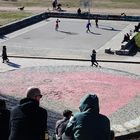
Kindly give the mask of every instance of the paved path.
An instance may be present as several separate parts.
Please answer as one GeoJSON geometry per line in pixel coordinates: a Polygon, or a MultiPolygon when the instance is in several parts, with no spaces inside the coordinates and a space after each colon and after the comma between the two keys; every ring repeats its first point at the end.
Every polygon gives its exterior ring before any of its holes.
{"type": "MultiPolygon", "coordinates": [[[[36,85],[40,87],[44,95],[42,102],[42,105],[55,112],[61,113],[63,109],[68,107],[74,111],[77,110],[79,101],[82,96],[88,92],[93,92],[97,93],[100,99],[101,108],[101,112],[109,116],[111,121],[112,128],[116,131],[116,135],[124,134],[135,130],[139,130],[140,120],[140,112],[139,107],[140,95],[140,65],[136,64],[114,63],[100,63],[101,68],[90,67],[90,61],[83,62],[81,61],[69,61],[41,59],[33,59],[10,57],[10,63],[6,64],[0,63],[0,92],[9,95],[20,98],[25,96],[24,92],[27,87],[32,85],[36,85]]],[[[5,39],[1,39],[1,45],[7,45],[9,55],[32,56],[54,57],[90,59],[89,55],[94,46],[97,51],[97,59],[132,61],[140,61],[139,53],[134,57],[112,55],[104,54],[104,50],[106,47],[114,49],[120,49],[120,42],[124,33],[132,29],[135,23],[121,22],[118,23],[110,21],[107,22],[101,21],[99,30],[93,27],[93,34],[88,34],[81,28],[85,26],[86,21],[66,20],[61,18],[62,28],[59,32],[55,32],[54,29],[55,19],[53,19],[41,22],[40,23],[17,32],[7,35],[5,39]],[[113,32],[110,27],[116,28],[113,32]],[[79,28],[79,22],[83,26],[79,28]]],[[[52,120],[48,123],[57,119],[53,115],[54,120],[52,120]]],[[[50,125],[51,129],[54,127],[50,125]]]]}

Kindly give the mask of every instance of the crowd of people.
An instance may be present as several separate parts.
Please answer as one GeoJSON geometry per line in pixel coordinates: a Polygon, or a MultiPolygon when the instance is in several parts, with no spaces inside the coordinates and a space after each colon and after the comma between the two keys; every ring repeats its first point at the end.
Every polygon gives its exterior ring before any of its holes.
{"type": "MultiPolygon", "coordinates": [[[[6,106],[6,101],[2,99],[0,99],[0,139],[5,140],[48,140],[52,138],[49,138],[49,137],[47,125],[48,115],[47,110],[43,108],[38,104],[40,104],[40,100],[42,96],[40,89],[36,87],[29,87],[26,92],[26,97],[20,100],[19,104],[9,111],[6,106]]],[[[87,140],[85,139],[92,140],[113,140],[114,138],[114,131],[110,131],[110,121],[106,115],[100,114],[99,101],[99,97],[95,94],[91,93],[84,96],[80,101],[79,109],[80,111],[74,114],[73,113],[72,111],[67,109],[63,111],[63,117],[62,119],[57,121],[56,124],[55,129],[54,127],[55,134],[52,139],[55,140],[87,140]]]]}

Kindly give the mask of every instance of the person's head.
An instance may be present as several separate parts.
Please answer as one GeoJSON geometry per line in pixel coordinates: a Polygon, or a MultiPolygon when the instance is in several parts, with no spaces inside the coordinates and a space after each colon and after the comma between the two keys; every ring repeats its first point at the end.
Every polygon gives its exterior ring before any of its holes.
{"type": "Polygon", "coordinates": [[[6,46],[4,44],[3,49],[6,49],[6,46]]]}
{"type": "Polygon", "coordinates": [[[69,119],[72,115],[72,111],[70,110],[64,110],[63,112],[63,116],[69,119]]]}
{"type": "Polygon", "coordinates": [[[0,100],[0,110],[6,109],[6,105],[5,100],[1,99],[0,100]]]}
{"type": "Polygon", "coordinates": [[[94,111],[99,112],[99,100],[96,94],[89,94],[85,96],[80,100],[80,104],[79,108],[81,112],[83,112],[89,109],[92,109],[94,111]]]}
{"type": "Polygon", "coordinates": [[[28,88],[26,94],[27,92],[27,98],[33,99],[39,102],[42,96],[40,89],[36,87],[30,87],[28,88]]]}
{"type": "Polygon", "coordinates": [[[93,48],[92,53],[96,53],[95,48],[94,50],[93,48]]]}

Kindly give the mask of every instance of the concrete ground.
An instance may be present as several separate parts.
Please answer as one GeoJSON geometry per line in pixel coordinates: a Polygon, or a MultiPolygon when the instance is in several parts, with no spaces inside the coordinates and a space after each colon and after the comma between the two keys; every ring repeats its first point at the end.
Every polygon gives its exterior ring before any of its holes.
{"type": "MultiPolygon", "coordinates": [[[[20,98],[25,96],[24,92],[27,87],[33,85],[37,85],[42,89],[44,97],[41,103],[50,110],[60,114],[64,108],[69,108],[74,111],[78,111],[78,104],[81,97],[88,92],[95,92],[100,97],[101,107],[101,112],[107,115],[110,119],[112,128],[116,133],[116,135],[121,135],[140,130],[140,112],[139,108],[140,94],[140,65],[132,63],[118,63],[100,62],[101,68],[90,67],[90,57],[92,49],[96,49],[97,53],[97,60],[110,60],[117,61],[115,60],[130,62],[140,62],[140,53],[138,53],[134,56],[122,56],[105,54],[103,49],[110,48],[116,50],[120,49],[122,39],[124,34],[132,30],[137,23],[133,22],[107,21],[99,21],[99,28],[95,28],[95,23],[92,21],[91,33],[86,33],[86,20],[60,19],[59,27],[59,31],[55,31],[55,19],[51,18],[34,25],[10,34],[0,39],[1,45],[6,45],[8,54],[9,56],[10,62],[6,64],[0,63],[0,92],[6,95],[20,98]],[[73,61],[44,59],[46,58],[55,58],[80,59],[84,59],[89,61],[73,61]],[[27,57],[36,57],[36,59],[30,59],[27,57]],[[26,58],[17,58],[17,56],[21,56],[26,58]],[[37,59],[37,57],[42,57],[43,59],[37,59]]],[[[50,121],[50,123],[58,118],[50,121]]],[[[51,129],[53,129],[51,125],[49,124],[51,129]]]]}

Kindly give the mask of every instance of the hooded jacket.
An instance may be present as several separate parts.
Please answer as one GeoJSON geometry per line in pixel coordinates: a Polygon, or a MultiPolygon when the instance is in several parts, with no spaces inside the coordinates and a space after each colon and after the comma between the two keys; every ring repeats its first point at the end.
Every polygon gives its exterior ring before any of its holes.
{"type": "Polygon", "coordinates": [[[19,105],[12,110],[11,113],[10,122],[10,126],[11,130],[9,140],[44,140],[45,132],[47,128],[47,111],[39,106],[39,102],[36,101],[32,99],[28,98],[25,98],[20,101],[20,105],[19,105]]]}
{"type": "Polygon", "coordinates": [[[73,140],[110,140],[110,123],[109,119],[105,116],[99,113],[99,101],[97,96],[89,94],[82,98],[80,102],[80,106],[79,108],[81,112],[78,113],[74,115],[73,119],[69,122],[66,128],[65,133],[68,137],[69,136],[73,137],[73,140]]]}

